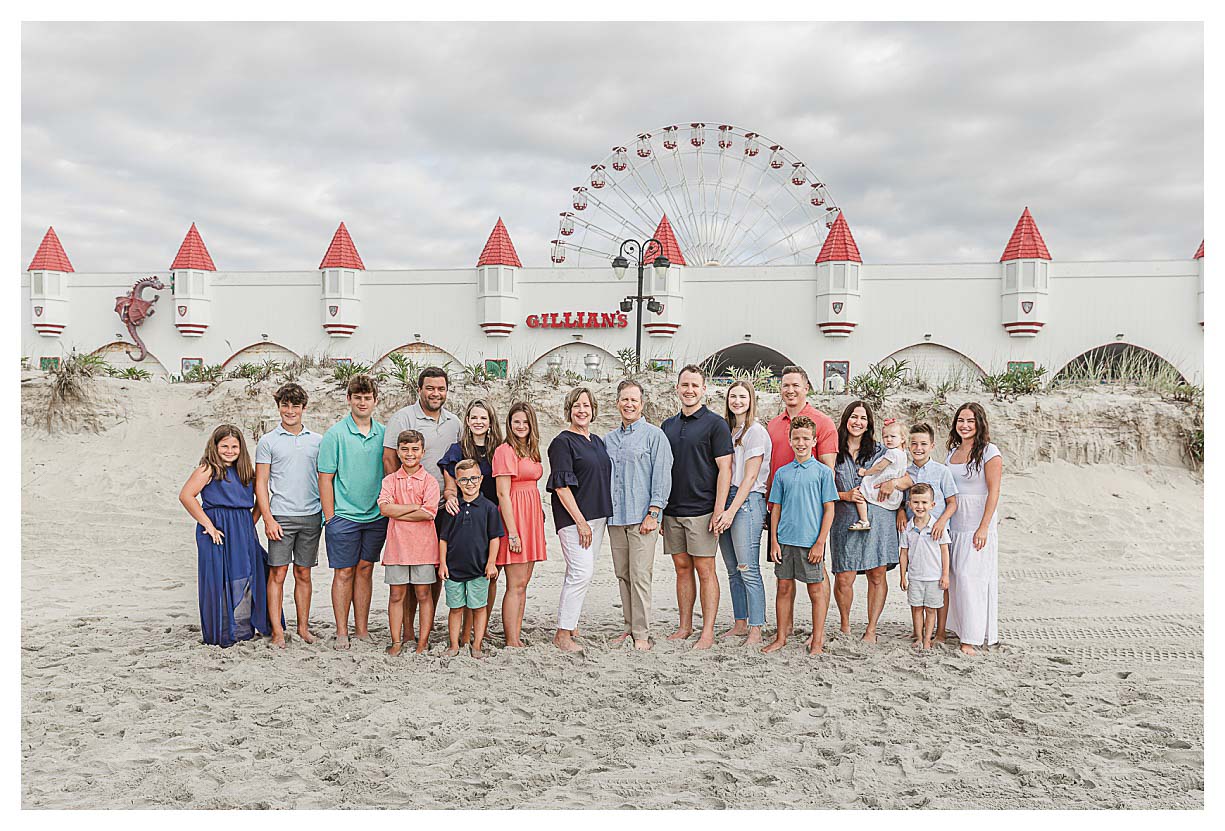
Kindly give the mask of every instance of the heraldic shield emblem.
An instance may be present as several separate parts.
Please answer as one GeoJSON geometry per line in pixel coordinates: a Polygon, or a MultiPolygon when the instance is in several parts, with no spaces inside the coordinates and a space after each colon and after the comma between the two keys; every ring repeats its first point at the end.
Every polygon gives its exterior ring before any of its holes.
{"type": "Polygon", "coordinates": [[[178,316],[182,317],[186,315],[187,307],[186,305],[178,305],[177,308],[178,316]]]}
{"type": "Polygon", "coordinates": [[[1033,301],[1023,301],[1021,305],[1023,313],[1028,314],[1032,311],[1034,305],[1033,301]]]}
{"type": "Polygon", "coordinates": [[[328,307],[329,315],[334,317],[337,315],[339,306],[335,305],[329,305],[328,307]]]}
{"type": "Polygon", "coordinates": [[[844,304],[843,302],[832,302],[832,309],[834,314],[837,315],[841,314],[844,304]]]}
{"type": "Polygon", "coordinates": [[[43,306],[34,306],[34,312],[36,317],[40,317],[43,312],[43,306]]]}

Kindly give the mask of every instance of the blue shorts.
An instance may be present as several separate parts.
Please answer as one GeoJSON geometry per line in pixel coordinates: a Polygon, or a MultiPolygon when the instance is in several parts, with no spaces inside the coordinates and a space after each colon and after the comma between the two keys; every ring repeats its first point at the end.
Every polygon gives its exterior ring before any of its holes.
{"type": "Polygon", "coordinates": [[[382,517],[372,521],[363,523],[350,520],[335,514],[324,528],[324,532],[328,563],[332,569],[343,569],[355,567],[359,561],[374,563],[379,562],[387,534],[388,526],[388,518],[382,517]]]}

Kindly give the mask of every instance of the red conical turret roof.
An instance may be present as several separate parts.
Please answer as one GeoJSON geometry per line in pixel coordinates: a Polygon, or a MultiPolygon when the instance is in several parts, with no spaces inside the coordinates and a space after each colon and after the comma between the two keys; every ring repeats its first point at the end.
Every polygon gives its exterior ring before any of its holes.
{"type": "Polygon", "coordinates": [[[194,223],[193,222],[174,260],[170,266],[170,270],[190,269],[208,271],[216,271],[213,261],[194,223]]]}
{"type": "Polygon", "coordinates": [[[824,262],[850,262],[863,263],[861,256],[843,213],[839,213],[829,232],[816,260],[818,264],[824,262]]]}
{"type": "Polygon", "coordinates": [[[26,271],[52,271],[69,273],[75,272],[53,228],[49,227],[37,251],[29,265],[26,271]]]}
{"type": "Polygon", "coordinates": [[[364,264],[351,238],[343,221],[339,225],[319,266],[319,270],[336,268],[364,270],[364,264]]]}
{"type": "Polygon", "coordinates": [[[1201,241],[1201,243],[1195,255],[1194,254],[1194,259],[1200,259],[1204,258],[1204,241],[1201,241]]]}
{"type": "Polygon", "coordinates": [[[478,260],[477,267],[496,265],[511,266],[522,269],[522,265],[502,219],[499,217],[484,247],[478,260]]]}
{"type": "MultiPolygon", "coordinates": [[[[662,254],[669,260],[670,264],[683,266],[687,265],[672,227],[665,212],[653,236],[662,244],[662,254]]],[[[649,266],[660,253],[655,245],[648,245],[643,262],[649,266]]]]}
{"type": "Polygon", "coordinates": [[[1019,259],[1051,259],[1049,252],[1032,216],[1026,206],[1001,257],[1000,262],[1019,259]]]}

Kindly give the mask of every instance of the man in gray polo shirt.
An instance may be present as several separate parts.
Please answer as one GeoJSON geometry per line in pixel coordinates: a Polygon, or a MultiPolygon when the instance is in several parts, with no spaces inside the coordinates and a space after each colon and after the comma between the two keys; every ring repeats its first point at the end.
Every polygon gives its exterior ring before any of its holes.
{"type": "Polygon", "coordinates": [[[309,430],[301,422],[308,401],[306,391],[297,383],[286,383],[273,394],[281,419],[277,427],[260,438],[256,450],[256,503],[263,519],[268,540],[268,558],[269,572],[267,594],[273,645],[285,648],[285,635],[282,623],[283,587],[289,565],[293,565],[295,603],[298,635],[307,643],[315,642],[308,625],[312,593],[311,570],[317,563],[322,524],[322,515],[316,466],[323,435],[309,430]]]}
{"type": "MultiPolygon", "coordinates": [[[[461,425],[459,417],[444,409],[449,387],[447,373],[440,367],[427,367],[418,376],[418,401],[397,411],[389,419],[386,428],[383,456],[384,475],[389,475],[401,466],[397,453],[396,441],[401,431],[410,429],[420,432],[425,437],[425,446],[421,466],[438,481],[441,492],[445,483],[437,463],[459,439],[461,425]]],[[[416,639],[411,629],[416,615],[416,598],[410,594],[407,599],[408,607],[405,612],[405,642],[416,639]]],[[[435,523],[439,528],[449,518],[441,501],[435,523]]],[[[434,584],[433,593],[436,606],[442,583],[440,579],[434,584]]]]}

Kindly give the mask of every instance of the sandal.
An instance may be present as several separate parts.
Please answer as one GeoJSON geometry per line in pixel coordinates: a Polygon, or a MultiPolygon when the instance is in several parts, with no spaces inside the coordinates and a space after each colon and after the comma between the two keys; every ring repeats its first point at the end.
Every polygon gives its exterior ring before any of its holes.
{"type": "Polygon", "coordinates": [[[859,520],[848,527],[848,531],[867,531],[871,529],[870,521],[866,520],[859,520]]]}

